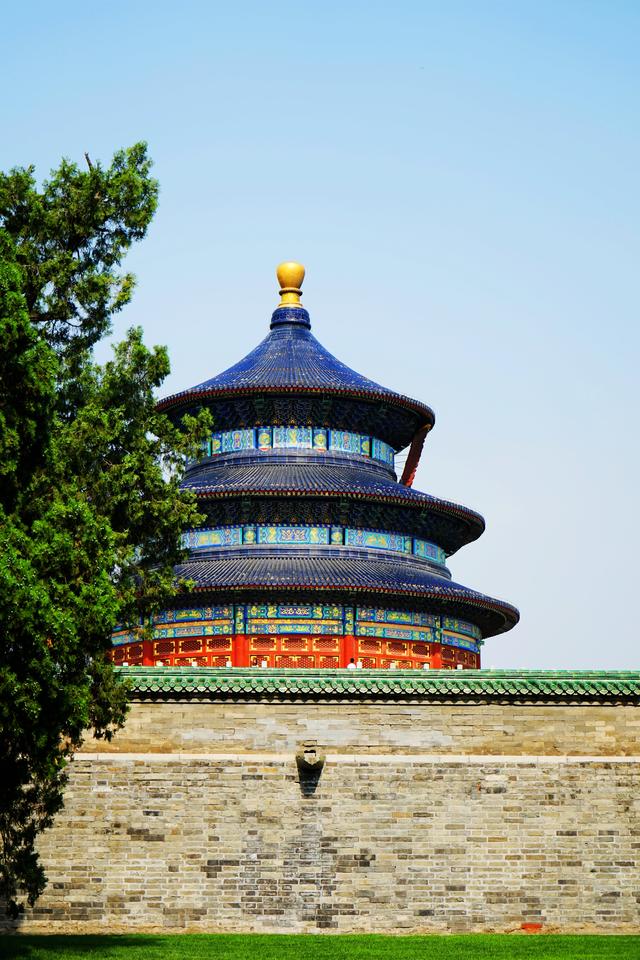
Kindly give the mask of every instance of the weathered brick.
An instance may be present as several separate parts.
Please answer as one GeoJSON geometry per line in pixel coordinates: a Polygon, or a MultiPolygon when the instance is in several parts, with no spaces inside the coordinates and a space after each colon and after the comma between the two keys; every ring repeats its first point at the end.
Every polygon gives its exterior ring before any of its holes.
{"type": "Polygon", "coordinates": [[[631,706],[474,704],[273,704],[264,703],[134,703],[127,726],[110,744],[89,742],[73,763],[64,809],[39,844],[51,885],[21,923],[24,931],[224,930],[229,931],[396,931],[518,929],[524,921],[542,922],[544,929],[640,931],[640,761],[630,759],[639,753],[640,711],[631,706]],[[314,790],[301,787],[295,756],[302,740],[315,739],[327,760],[314,790]]]}

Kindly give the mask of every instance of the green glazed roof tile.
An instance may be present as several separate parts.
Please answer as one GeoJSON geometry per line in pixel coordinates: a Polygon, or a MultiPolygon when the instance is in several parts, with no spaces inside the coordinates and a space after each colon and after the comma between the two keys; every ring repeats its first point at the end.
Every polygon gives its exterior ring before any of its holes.
{"type": "Polygon", "coordinates": [[[116,672],[127,679],[133,700],[212,699],[289,699],[293,696],[309,700],[324,699],[353,701],[372,699],[407,699],[474,701],[495,699],[548,701],[615,702],[640,703],[640,672],[466,670],[462,671],[433,670],[428,672],[410,671],[365,670],[356,672],[343,670],[262,670],[254,668],[140,667],[120,667],[116,672]]]}

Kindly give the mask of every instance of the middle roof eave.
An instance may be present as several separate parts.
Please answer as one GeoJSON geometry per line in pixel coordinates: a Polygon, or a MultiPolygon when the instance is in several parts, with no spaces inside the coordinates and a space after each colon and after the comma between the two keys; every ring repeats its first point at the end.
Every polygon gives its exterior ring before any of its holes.
{"type": "Polygon", "coordinates": [[[183,487],[191,490],[200,498],[231,498],[251,496],[296,497],[327,497],[366,500],[377,503],[386,503],[448,517],[454,522],[446,542],[438,543],[450,554],[479,537],[485,529],[484,520],[480,514],[464,506],[434,497],[393,481],[380,470],[369,470],[359,465],[329,466],[320,462],[288,463],[269,463],[266,456],[264,463],[239,464],[219,463],[214,460],[202,465],[184,480],[183,487]]]}

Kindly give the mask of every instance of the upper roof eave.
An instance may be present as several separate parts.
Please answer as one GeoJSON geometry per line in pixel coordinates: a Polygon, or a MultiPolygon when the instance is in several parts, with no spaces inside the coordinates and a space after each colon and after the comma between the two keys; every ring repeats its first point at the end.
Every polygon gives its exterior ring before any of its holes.
{"type": "Polygon", "coordinates": [[[158,401],[157,408],[164,411],[190,407],[191,403],[220,398],[254,396],[263,394],[276,395],[299,395],[303,396],[320,395],[340,397],[371,402],[381,402],[408,410],[416,415],[420,419],[416,426],[416,431],[426,426],[431,428],[435,423],[435,413],[429,406],[406,396],[392,392],[357,390],[347,388],[281,384],[256,387],[234,387],[199,389],[189,389],[169,396],[158,401]]]}
{"type": "Polygon", "coordinates": [[[406,423],[398,430],[396,449],[403,449],[419,430],[432,427],[436,416],[427,405],[388,388],[359,373],[335,357],[311,334],[307,310],[275,310],[270,331],[256,347],[235,364],[211,378],[159,401],[158,409],[177,411],[193,404],[225,399],[267,396],[321,396],[347,399],[368,404],[383,404],[407,417],[406,423]],[[299,317],[306,319],[303,325],[292,321],[299,317]],[[281,313],[283,317],[274,325],[274,318],[281,313]]]}

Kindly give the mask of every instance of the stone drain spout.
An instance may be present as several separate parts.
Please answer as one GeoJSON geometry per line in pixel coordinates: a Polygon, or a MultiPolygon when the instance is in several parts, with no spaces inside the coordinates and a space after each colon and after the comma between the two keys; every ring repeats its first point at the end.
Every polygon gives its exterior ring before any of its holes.
{"type": "Polygon", "coordinates": [[[317,740],[307,740],[302,743],[300,749],[295,753],[301,791],[304,796],[310,796],[315,792],[326,760],[326,755],[318,747],[317,740]]]}

